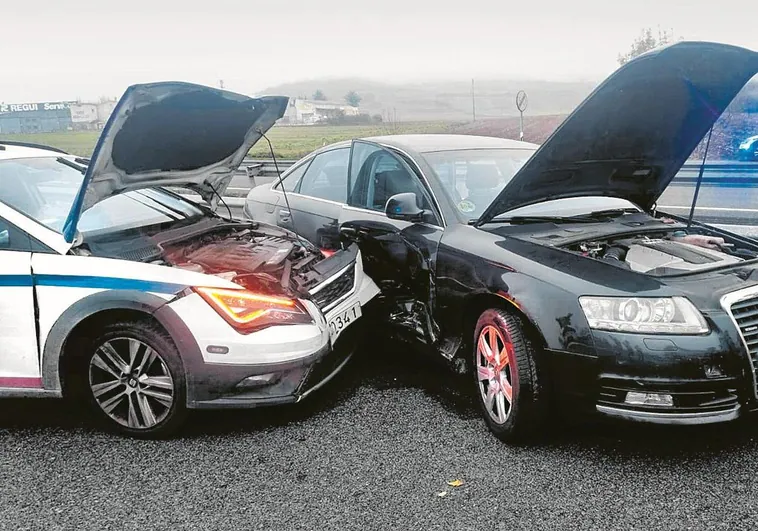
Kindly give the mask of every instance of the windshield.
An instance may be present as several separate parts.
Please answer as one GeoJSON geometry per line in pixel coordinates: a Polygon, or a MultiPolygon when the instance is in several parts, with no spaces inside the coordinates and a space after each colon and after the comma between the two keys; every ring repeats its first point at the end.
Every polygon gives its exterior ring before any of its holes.
{"type": "MultiPolygon", "coordinates": [[[[0,201],[15,209],[45,226],[57,232],[61,231],[83,179],[83,174],[74,167],[68,165],[53,157],[42,157],[0,160],[0,201]]],[[[190,203],[157,189],[147,189],[112,196],[84,212],[79,223],[79,230],[84,234],[140,227],[202,215],[203,211],[190,203]]]]}
{"type": "Polygon", "coordinates": [[[463,216],[470,220],[478,218],[533,153],[534,149],[471,149],[425,153],[422,155],[435,172],[449,197],[463,216]]]}

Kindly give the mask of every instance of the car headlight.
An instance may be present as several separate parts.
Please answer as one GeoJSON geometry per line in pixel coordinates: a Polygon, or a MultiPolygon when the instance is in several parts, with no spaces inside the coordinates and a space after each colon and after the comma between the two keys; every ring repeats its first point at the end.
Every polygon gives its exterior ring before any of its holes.
{"type": "Polygon", "coordinates": [[[299,301],[289,298],[277,297],[254,293],[243,289],[235,289],[196,287],[192,289],[197,293],[222,317],[236,330],[243,334],[248,334],[271,326],[295,324],[311,324],[313,320],[311,316],[299,301]]]}
{"type": "Polygon", "coordinates": [[[591,328],[599,330],[639,333],[664,334],[700,334],[709,332],[708,325],[702,315],[688,299],[681,297],[661,298],[639,297],[607,297],[581,296],[579,302],[591,328]]]}

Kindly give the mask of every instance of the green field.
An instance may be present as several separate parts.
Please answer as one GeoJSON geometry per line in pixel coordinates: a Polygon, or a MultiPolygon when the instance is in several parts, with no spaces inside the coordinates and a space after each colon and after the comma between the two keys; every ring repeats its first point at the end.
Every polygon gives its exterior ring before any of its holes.
{"type": "MultiPolygon", "coordinates": [[[[281,126],[272,128],[268,135],[274,147],[276,156],[285,159],[297,159],[318,148],[339,141],[362,137],[396,133],[442,133],[448,131],[452,125],[445,122],[425,122],[421,123],[400,123],[394,126],[386,125],[346,126],[281,126]]],[[[0,134],[0,140],[22,141],[52,146],[80,156],[90,156],[100,132],[93,131],[78,132],[44,133],[9,135],[0,134]]],[[[268,145],[264,141],[258,143],[251,152],[251,156],[260,158],[269,157],[268,145]]]]}

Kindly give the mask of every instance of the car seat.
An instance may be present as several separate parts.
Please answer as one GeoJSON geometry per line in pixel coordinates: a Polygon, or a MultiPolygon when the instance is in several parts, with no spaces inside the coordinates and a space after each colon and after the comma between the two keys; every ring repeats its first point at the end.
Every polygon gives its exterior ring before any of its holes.
{"type": "Polygon", "coordinates": [[[319,196],[323,198],[339,202],[344,202],[346,198],[347,167],[334,165],[324,167],[321,171],[328,184],[324,187],[320,187],[319,196]]]}
{"type": "Polygon", "coordinates": [[[476,212],[482,212],[493,200],[497,192],[497,189],[500,182],[500,176],[496,166],[491,164],[467,164],[466,185],[468,192],[466,200],[473,204],[476,212]]]}
{"type": "Polygon", "coordinates": [[[383,210],[389,198],[396,194],[408,192],[418,193],[418,190],[413,186],[413,182],[405,169],[395,169],[375,173],[374,184],[373,197],[371,202],[374,208],[383,210]]]}

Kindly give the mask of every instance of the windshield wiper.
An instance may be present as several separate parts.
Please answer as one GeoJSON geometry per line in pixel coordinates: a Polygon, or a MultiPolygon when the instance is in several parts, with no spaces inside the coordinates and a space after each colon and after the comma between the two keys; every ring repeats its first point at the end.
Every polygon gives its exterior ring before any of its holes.
{"type": "Polygon", "coordinates": [[[55,160],[60,163],[78,171],[83,174],[87,173],[86,172],[86,166],[82,166],[62,157],[59,157],[55,160]]]}
{"type": "Polygon", "coordinates": [[[630,207],[626,208],[621,208],[600,210],[581,215],[581,217],[596,218],[594,219],[609,217],[616,217],[624,214],[633,213],[641,213],[640,210],[633,208],[630,207]]]}
{"type": "Polygon", "coordinates": [[[564,216],[514,216],[510,217],[491,220],[495,222],[501,222],[513,224],[523,224],[549,222],[554,223],[585,223],[596,222],[597,218],[590,218],[582,216],[574,216],[570,217],[564,216]]]}
{"type": "Polygon", "coordinates": [[[554,223],[591,223],[596,222],[605,218],[613,218],[628,213],[640,213],[637,209],[629,208],[619,208],[617,209],[610,209],[594,211],[589,213],[571,216],[541,216],[537,215],[515,216],[491,219],[488,223],[503,223],[518,224],[541,223],[545,222],[554,223]]]}

